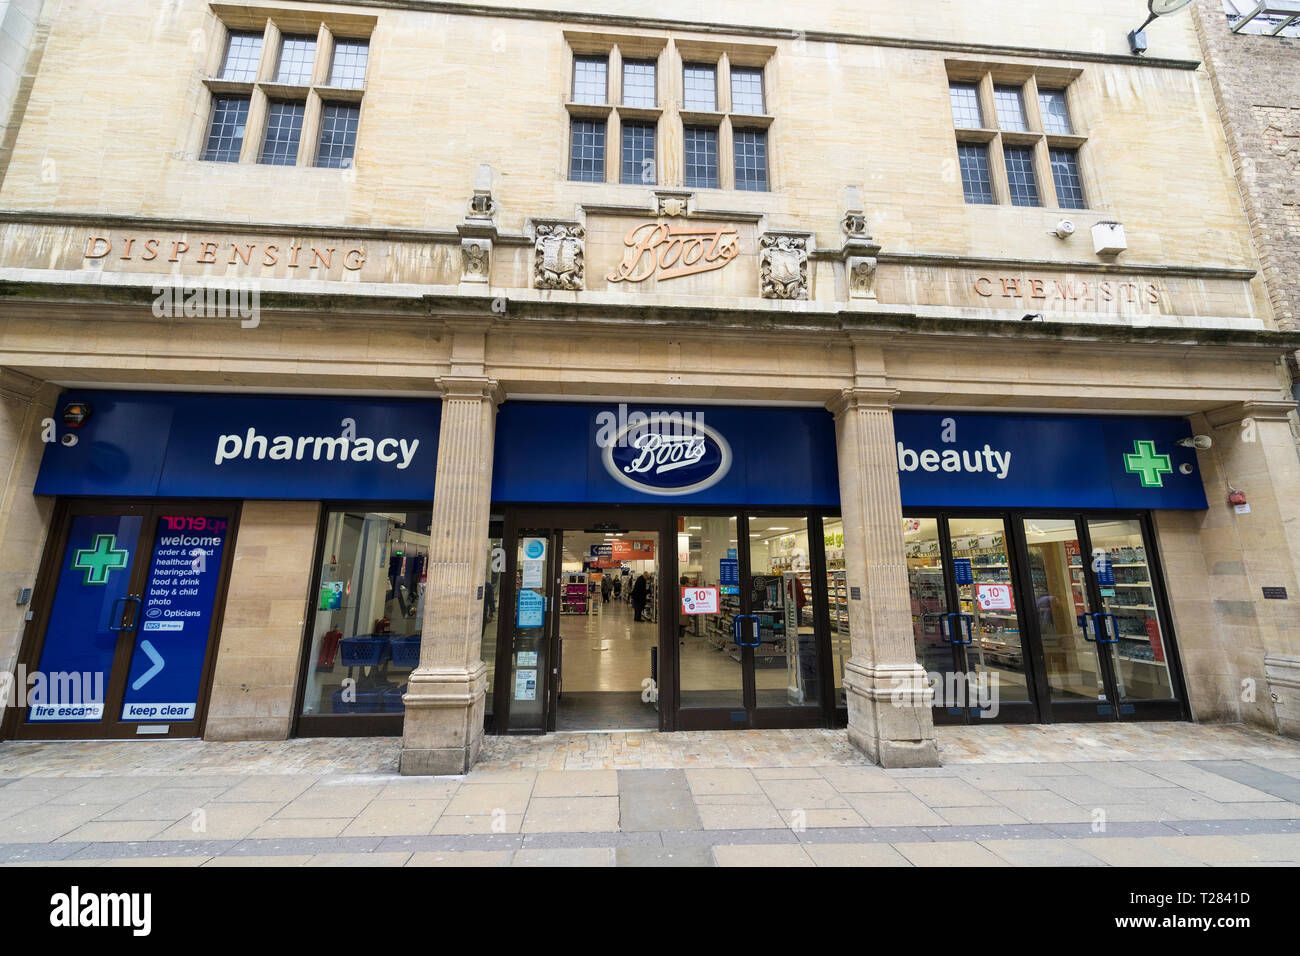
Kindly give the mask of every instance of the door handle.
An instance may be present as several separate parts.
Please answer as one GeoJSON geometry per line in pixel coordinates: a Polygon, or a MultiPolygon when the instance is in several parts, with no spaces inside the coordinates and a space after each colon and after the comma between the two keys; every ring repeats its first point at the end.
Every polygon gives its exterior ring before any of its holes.
{"type": "Polygon", "coordinates": [[[950,612],[941,618],[948,620],[947,634],[943,634],[943,630],[941,625],[941,633],[945,642],[964,646],[972,643],[973,635],[973,616],[959,612],[950,612]],[[953,618],[959,618],[961,622],[954,628],[953,618]],[[965,640],[961,640],[963,628],[965,632],[965,640]]]}
{"type": "Polygon", "coordinates": [[[760,623],[757,615],[749,614],[747,615],[736,615],[733,619],[733,642],[740,647],[758,647],[760,643],[760,623]],[[745,622],[752,622],[752,641],[745,641],[746,626],[745,622]]]}
{"type": "Polygon", "coordinates": [[[1096,643],[1119,644],[1119,632],[1118,619],[1115,614],[1107,612],[1093,612],[1093,618],[1097,636],[1096,643]],[[1109,636],[1112,632],[1108,630],[1103,621],[1106,617],[1113,620],[1113,636],[1109,636]]]}
{"type": "Polygon", "coordinates": [[[136,630],[138,622],[138,617],[141,599],[135,596],[125,596],[115,600],[112,607],[111,619],[118,623],[109,625],[109,630],[117,632],[136,630]],[[122,623],[126,613],[126,605],[134,602],[135,608],[129,623],[122,623]]]}
{"type": "Polygon", "coordinates": [[[1083,631],[1084,640],[1091,643],[1096,643],[1095,639],[1088,636],[1088,628],[1087,623],[1089,616],[1087,612],[1078,614],[1077,622],[1083,631]]]}

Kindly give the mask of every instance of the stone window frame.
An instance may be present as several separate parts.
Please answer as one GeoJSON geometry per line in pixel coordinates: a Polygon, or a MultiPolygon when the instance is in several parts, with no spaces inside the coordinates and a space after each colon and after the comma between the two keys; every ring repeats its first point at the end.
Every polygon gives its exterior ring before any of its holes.
{"type": "Polygon", "coordinates": [[[767,142],[767,193],[777,189],[776,167],[771,128],[774,122],[772,61],[776,52],[775,46],[685,40],[651,35],[620,35],[566,31],[565,100],[566,123],[563,179],[574,184],[601,185],[572,178],[571,132],[573,120],[602,120],[606,123],[605,185],[655,186],[662,188],[684,188],[684,130],[692,126],[712,127],[718,131],[718,190],[736,191],[734,129],[764,130],[767,142]],[[622,125],[627,122],[655,125],[655,183],[622,183],[622,125]],[[586,56],[606,57],[606,102],[597,104],[572,101],[575,61],[586,56]],[[765,114],[736,113],[731,110],[731,65],[761,71],[765,114]],[[705,64],[715,67],[716,111],[697,111],[684,109],[684,75],[687,64],[705,64]],[[655,107],[624,106],[624,59],[655,63],[655,107]]]}
{"type": "Polygon", "coordinates": [[[660,38],[566,32],[566,90],[564,107],[568,117],[564,135],[566,140],[564,178],[567,182],[591,185],[620,184],[622,177],[623,124],[627,122],[654,126],[655,182],[634,184],[640,186],[660,186],[664,178],[663,150],[664,146],[663,107],[664,59],[668,41],[660,38]],[[597,121],[605,124],[604,178],[596,181],[573,178],[572,133],[574,121],[597,121]],[[623,92],[625,60],[655,63],[655,107],[625,105],[623,92]],[[578,60],[592,57],[605,58],[606,85],[604,102],[576,102],[573,94],[578,60]]]}
{"type": "MultiPolygon", "coordinates": [[[[1033,167],[1039,202],[1038,206],[1020,206],[1072,214],[1096,211],[1097,184],[1089,174],[1088,135],[1079,101],[1077,80],[1083,71],[1076,69],[951,60],[945,62],[947,84],[976,84],[984,128],[964,127],[952,120],[956,144],[981,144],[987,151],[994,206],[1012,206],[1011,194],[1004,147],[1025,147],[1033,150],[1033,167]],[[1050,156],[1053,149],[1069,149],[1076,153],[1085,207],[1062,207],[1058,198],[1050,156]],[[1027,130],[1002,130],[996,107],[995,87],[1019,87],[1027,130]],[[1071,134],[1045,132],[1039,96],[1040,90],[1064,92],[1071,134]]],[[[963,189],[963,203],[968,206],[988,206],[966,200],[963,189]]]]}
{"type": "MultiPolygon", "coordinates": [[[[363,101],[368,77],[358,86],[337,87],[330,85],[336,43],[342,41],[364,41],[370,46],[377,17],[244,7],[224,4],[211,4],[215,22],[205,85],[208,95],[208,109],[199,139],[198,160],[204,161],[213,108],[218,98],[241,97],[249,101],[244,137],[237,163],[260,165],[267,132],[269,106],[274,100],[303,103],[304,113],[296,159],[292,166],[327,169],[345,169],[349,166],[317,166],[322,113],[325,105],[354,105],[364,118],[363,101]],[[289,84],[275,82],[284,36],[315,36],[316,44],[309,83],[289,84]],[[231,35],[261,33],[262,43],[256,75],[250,80],[227,80],[222,77],[231,35]]],[[[373,64],[367,55],[367,75],[373,64]]],[[[356,139],[361,137],[361,118],[356,139]]]]}

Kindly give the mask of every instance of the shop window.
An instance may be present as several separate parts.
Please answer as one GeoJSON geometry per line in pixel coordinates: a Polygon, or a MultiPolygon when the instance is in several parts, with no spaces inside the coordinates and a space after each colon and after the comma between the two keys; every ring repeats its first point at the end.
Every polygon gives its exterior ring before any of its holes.
{"type": "MultiPolygon", "coordinates": [[[[914,645],[918,664],[929,674],[944,675],[953,670],[951,645],[945,641],[946,618],[949,611],[944,578],[944,563],[940,541],[938,520],[934,518],[903,518],[903,535],[909,588],[914,645]]],[[[936,681],[934,706],[939,707],[958,703],[958,700],[945,700],[945,689],[952,686],[950,682],[936,681]]]]}
{"type": "Polygon", "coordinates": [[[425,594],[425,570],[429,546],[430,512],[370,512],[347,509],[328,512],[321,554],[322,560],[302,707],[303,715],[362,715],[401,714],[408,676],[419,662],[425,594]]]}
{"type": "Polygon", "coordinates": [[[752,611],[759,617],[760,643],[754,654],[755,704],[759,707],[817,706],[822,700],[820,666],[817,649],[816,592],[812,582],[808,522],[805,517],[754,516],[748,520],[752,611]]]}
{"type": "Polygon", "coordinates": [[[848,605],[849,597],[846,576],[843,527],[843,520],[826,518],[823,523],[823,541],[826,579],[826,590],[829,605],[830,643],[836,707],[846,707],[845,693],[843,688],[844,666],[851,653],[848,605]]]}
{"type": "Polygon", "coordinates": [[[736,516],[684,516],[680,519],[679,548],[680,586],[719,587],[719,613],[691,615],[681,636],[679,694],[681,707],[743,707],[743,674],[740,650],[733,641],[733,622],[741,607],[737,520],[736,516]]]}

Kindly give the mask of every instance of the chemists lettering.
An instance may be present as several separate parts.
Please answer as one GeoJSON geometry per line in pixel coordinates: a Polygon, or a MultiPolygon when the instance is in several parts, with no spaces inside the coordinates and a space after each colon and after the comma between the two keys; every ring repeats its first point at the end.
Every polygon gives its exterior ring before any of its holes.
{"type": "Polygon", "coordinates": [[[245,434],[223,434],[218,437],[213,461],[218,467],[224,462],[241,458],[280,461],[312,459],[317,460],[364,462],[375,460],[387,463],[397,462],[396,468],[403,471],[410,465],[420,444],[419,439],[385,437],[378,440],[366,437],[352,438],[333,436],[297,436],[282,435],[271,437],[258,434],[255,428],[250,427],[245,434]]]}
{"type": "Polygon", "coordinates": [[[948,449],[942,451],[927,449],[918,451],[905,447],[904,442],[897,442],[898,466],[900,472],[913,472],[919,469],[928,472],[964,472],[973,473],[988,472],[1000,480],[1005,479],[1010,471],[1012,454],[1010,450],[996,452],[986,443],[982,450],[971,451],[948,449]]]}

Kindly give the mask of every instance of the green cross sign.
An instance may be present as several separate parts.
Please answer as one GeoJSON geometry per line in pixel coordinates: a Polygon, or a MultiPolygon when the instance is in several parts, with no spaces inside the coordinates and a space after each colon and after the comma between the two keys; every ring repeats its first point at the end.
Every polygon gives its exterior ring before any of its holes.
{"type": "Polygon", "coordinates": [[[107,584],[109,571],[126,568],[129,557],[129,551],[116,549],[115,535],[109,534],[96,535],[93,549],[77,549],[72,564],[72,568],[85,571],[84,584],[107,584]]]}
{"type": "Polygon", "coordinates": [[[1139,475],[1142,487],[1163,487],[1162,474],[1173,474],[1170,456],[1156,453],[1154,441],[1134,440],[1134,452],[1124,455],[1126,472],[1139,475]]]}

